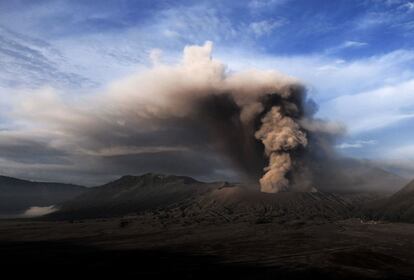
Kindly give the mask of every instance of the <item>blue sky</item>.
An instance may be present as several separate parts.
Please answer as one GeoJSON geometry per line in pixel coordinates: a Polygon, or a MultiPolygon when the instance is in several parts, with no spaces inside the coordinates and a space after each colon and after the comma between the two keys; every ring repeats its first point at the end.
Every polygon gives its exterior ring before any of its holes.
{"type": "Polygon", "coordinates": [[[347,127],[348,133],[343,142],[338,144],[338,150],[346,155],[378,160],[384,164],[414,169],[414,19],[414,0],[273,0],[223,1],[21,1],[0,1],[0,131],[11,131],[20,125],[7,113],[10,109],[9,100],[16,94],[46,87],[57,89],[70,99],[100,91],[111,82],[151,65],[151,57],[160,56],[164,62],[176,62],[185,45],[202,44],[208,40],[214,42],[214,56],[227,64],[230,70],[253,68],[274,69],[299,78],[307,85],[310,95],[319,105],[318,117],[343,122],[347,127]]]}

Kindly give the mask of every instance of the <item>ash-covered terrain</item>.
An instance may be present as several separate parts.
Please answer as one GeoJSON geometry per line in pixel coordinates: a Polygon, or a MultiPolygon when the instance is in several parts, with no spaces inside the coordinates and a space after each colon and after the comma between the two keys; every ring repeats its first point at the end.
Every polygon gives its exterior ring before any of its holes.
{"type": "Polygon", "coordinates": [[[221,221],[270,222],[274,220],[284,221],[295,220],[309,221],[318,220],[335,220],[353,217],[360,214],[364,205],[382,198],[387,195],[375,192],[341,192],[335,193],[318,191],[310,192],[281,192],[276,194],[260,192],[257,188],[242,184],[225,182],[202,183],[189,177],[148,173],[141,176],[126,176],[102,186],[96,187],[81,195],[58,206],[59,210],[43,218],[48,219],[76,219],[105,218],[124,215],[134,215],[138,213],[147,213],[155,216],[166,223],[172,223],[183,221],[190,223],[197,223],[205,221],[217,222],[221,221]]]}
{"type": "MultiPolygon", "coordinates": [[[[55,275],[56,271],[64,272],[66,276],[111,276],[115,277],[136,276],[145,278],[164,277],[181,277],[185,279],[230,278],[245,279],[300,279],[312,277],[323,279],[412,279],[414,275],[414,226],[412,218],[412,201],[414,194],[411,183],[394,194],[383,191],[374,191],[369,187],[357,192],[353,189],[334,192],[327,191],[263,193],[256,186],[227,182],[201,182],[189,177],[148,173],[140,176],[126,176],[101,186],[91,188],[54,206],[55,212],[40,217],[28,219],[9,219],[0,221],[0,243],[2,262],[6,271],[19,275],[55,275]]],[[[366,167],[373,174],[383,174],[382,180],[389,183],[397,177],[386,172],[366,167]]],[[[403,178],[393,182],[404,184],[403,178]]],[[[365,180],[360,186],[368,185],[365,180]]]]}

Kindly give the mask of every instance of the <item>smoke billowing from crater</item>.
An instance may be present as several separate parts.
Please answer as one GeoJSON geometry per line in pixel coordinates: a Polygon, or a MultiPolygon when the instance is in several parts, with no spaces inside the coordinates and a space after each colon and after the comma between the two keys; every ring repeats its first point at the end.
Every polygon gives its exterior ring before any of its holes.
{"type": "MultiPolygon", "coordinates": [[[[14,114],[29,125],[26,131],[31,130],[48,138],[47,147],[61,152],[64,159],[70,162],[90,162],[90,168],[105,170],[112,169],[125,172],[120,166],[127,166],[126,172],[135,172],[143,172],[138,167],[161,167],[160,171],[174,173],[180,165],[184,166],[180,174],[187,170],[201,173],[205,170],[216,170],[219,161],[215,155],[229,159],[232,166],[250,182],[260,182],[261,190],[267,192],[294,190],[309,191],[314,189],[308,165],[314,156],[329,153],[331,148],[330,138],[342,129],[311,118],[316,109],[313,103],[307,99],[304,86],[297,80],[275,71],[264,71],[254,70],[237,73],[230,73],[222,63],[211,58],[212,43],[208,42],[203,46],[190,46],[185,48],[182,62],[174,66],[160,64],[112,84],[105,93],[70,102],[64,100],[52,89],[44,90],[20,100],[15,106],[14,114]],[[132,158],[140,159],[140,163],[134,162],[132,158]]],[[[20,132],[19,136],[24,138],[27,134],[20,132]]]]}
{"type": "Polygon", "coordinates": [[[290,152],[307,147],[307,139],[306,132],[300,127],[299,120],[305,117],[303,107],[305,94],[303,88],[295,81],[285,81],[281,83],[278,77],[274,77],[275,86],[271,92],[247,92],[246,95],[255,96],[250,101],[242,105],[236,101],[240,97],[239,92],[229,88],[223,93],[211,94],[196,101],[197,113],[197,119],[208,128],[211,141],[217,143],[216,147],[223,153],[228,155],[233,161],[236,166],[240,169],[251,179],[260,181],[261,190],[265,192],[277,192],[289,189],[289,181],[286,176],[291,170],[294,155],[290,152]]]}

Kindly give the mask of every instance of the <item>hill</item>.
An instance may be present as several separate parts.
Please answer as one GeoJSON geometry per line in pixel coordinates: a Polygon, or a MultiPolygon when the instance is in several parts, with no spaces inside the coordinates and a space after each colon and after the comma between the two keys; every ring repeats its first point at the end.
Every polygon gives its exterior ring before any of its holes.
{"type": "Polygon", "coordinates": [[[218,185],[218,183],[203,183],[189,177],[148,173],[141,176],[124,176],[119,179],[104,185],[94,188],[75,199],[66,202],[61,205],[59,211],[51,215],[55,218],[75,218],[79,217],[86,218],[92,218],[125,215],[131,213],[153,210],[162,207],[167,207],[186,200],[190,199],[199,195],[218,185]]]}

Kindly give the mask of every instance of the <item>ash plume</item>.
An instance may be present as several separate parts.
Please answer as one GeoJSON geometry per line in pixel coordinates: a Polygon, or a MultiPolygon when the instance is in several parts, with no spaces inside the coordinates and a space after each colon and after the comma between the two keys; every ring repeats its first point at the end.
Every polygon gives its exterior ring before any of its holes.
{"type": "MultiPolygon", "coordinates": [[[[265,170],[265,174],[260,180],[261,189],[265,192],[276,192],[285,189],[289,186],[289,181],[285,178],[286,173],[290,171],[291,167],[291,160],[289,151],[294,149],[301,145],[305,147],[307,144],[306,134],[302,131],[298,123],[294,119],[283,114],[280,106],[274,106],[262,119],[262,125],[259,130],[255,133],[255,137],[261,141],[265,148],[265,154],[269,159],[269,163],[265,170]]],[[[295,104],[289,104],[293,108],[297,110],[295,104]]]]}
{"type": "Polygon", "coordinates": [[[111,84],[105,92],[74,101],[65,101],[55,89],[47,88],[18,100],[14,106],[15,117],[28,125],[16,136],[20,141],[38,134],[47,139],[47,147],[61,152],[66,161],[82,164],[87,161],[90,171],[104,173],[110,169],[125,172],[146,164],[148,168],[159,167],[157,171],[186,173],[192,170],[201,174],[208,169],[218,173],[220,168],[229,168],[225,162],[230,162],[230,169],[236,170],[247,182],[259,182],[262,191],[271,193],[290,190],[314,191],[309,164],[317,154],[329,154],[331,150],[331,140],[341,129],[312,118],[316,105],[307,99],[305,87],[296,79],[274,71],[253,70],[236,73],[228,71],[225,65],[211,57],[212,43],[208,42],[201,46],[189,46],[185,48],[181,62],[175,66],[158,63],[151,68],[111,84]],[[140,164],[133,160],[140,159],[140,164]]]}

